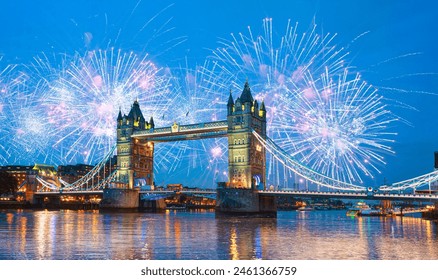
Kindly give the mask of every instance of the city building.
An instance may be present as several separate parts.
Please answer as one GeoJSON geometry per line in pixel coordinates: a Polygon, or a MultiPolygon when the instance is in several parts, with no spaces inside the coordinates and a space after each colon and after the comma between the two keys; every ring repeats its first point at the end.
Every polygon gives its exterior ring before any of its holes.
{"type": "Polygon", "coordinates": [[[28,176],[31,174],[36,174],[36,171],[32,170],[34,166],[14,165],[9,165],[5,166],[0,166],[0,171],[4,171],[8,173],[14,177],[17,181],[17,189],[18,189],[24,185],[28,180],[28,176]]]}

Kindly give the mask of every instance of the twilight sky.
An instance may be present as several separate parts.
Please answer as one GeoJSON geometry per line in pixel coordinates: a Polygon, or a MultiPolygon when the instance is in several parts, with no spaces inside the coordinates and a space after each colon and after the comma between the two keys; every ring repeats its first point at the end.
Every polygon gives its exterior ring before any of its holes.
{"type": "MultiPolygon", "coordinates": [[[[434,1],[380,1],[376,0],[364,1],[271,0],[235,1],[228,0],[216,1],[191,0],[183,1],[117,1],[113,0],[105,1],[85,0],[69,1],[1,0],[0,5],[0,55],[4,57],[0,64],[27,64],[37,55],[44,53],[71,53],[113,47],[138,53],[149,53],[149,58],[159,65],[169,67],[178,67],[188,62],[190,67],[201,64],[219,45],[220,38],[230,39],[230,33],[246,32],[249,25],[254,32],[262,33],[262,19],[269,17],[274,21],[274,34],[284,32],[287,21],[299,22],[304,31],[314,20],[318,24],[319,30],[325,33],[337,34],[335,44],[349,48],[348,64],[361,73],[363,78],[377,87],[385,98],[408,106],[392,106],[391,110],[410,124],[400,122],[391,126],[390,130],[398,133],[392,146],[396,154],[386,156],[387,164],[370,184],[381,184],[385,177],[389,183],[430,172],[433,168],[433,152],[438,150],[438,122],[435,111],[438,104],[438,54],[436,50],[438,39],[435,29],[438,25],[438,4],[434,1]],[[397,88],[402,90],[394,91],[386,88],[397,88]]],[[[172,183],[178,180],[190,184],[192,177],[179,175],[177,179],[162,182],[172,183]]],[[[187,170],[180,174],[193,174],[187,170]]]]}

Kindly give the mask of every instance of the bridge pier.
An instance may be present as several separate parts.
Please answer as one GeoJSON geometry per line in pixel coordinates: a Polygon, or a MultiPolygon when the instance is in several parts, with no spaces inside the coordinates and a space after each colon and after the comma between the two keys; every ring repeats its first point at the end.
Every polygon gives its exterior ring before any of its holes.
{"type": "Polygon", "coordinates": [[[156,212],[160,212],[165,210],[166,208],[166,204],[164,200],[165,199],[158,199],[156,200],[141,200],[140,203],[140,210],[156,212]]]}
{"type": "Polygon", "coordinates": [[[135,189],[127,189],[109,188],[103,190],[103,197],[100,203],[100,210],[107,211],[138,211],[139,203],[139,191],[135,189]]]}
{"type": "Polygon", "coordinates": [[[227,188],[217,188],[216,212],[217,214],[232,215],[238,215],[262,217],[276,217],[277,211],[275,200],[275,197],[271,196],[265,196],[258,193],[251,189],[227,188]]]}

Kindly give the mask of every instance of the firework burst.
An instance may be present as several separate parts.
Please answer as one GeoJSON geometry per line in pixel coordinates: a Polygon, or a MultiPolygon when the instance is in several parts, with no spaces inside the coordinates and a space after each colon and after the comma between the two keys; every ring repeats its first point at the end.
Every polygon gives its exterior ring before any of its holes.
{"type": "MultiPolygon", "coordinates": [[[[115,143],[115,137],[116,117],[120,109],[123,113],[128,113],[134,100],[138,100],[142,105],[142,109],[146,117],[151,116],[161,116],[166,112],[173,99],[174,93],[171,88],[172,79],[167,76],[164,70],[158,67],[149,60],[147,56],[138,56],[133,53],[126,53],[112,49],[107,51],[103,50],[88,52],[83,56],[76,54],[69,63],[65,63],[65,68],[60,70],[58,78],[50,82],[50,90],[45,93],[43,104],[48,116],[48,122],[56,128],[58,138],[53,147],[69,147],[63,151],[62,157],[69,162],[76,160],[90,163],[100,159],[115,143]]],[[[155,119],[158,125],[166,123],[165,119],[155,119]]]]}
{"type": "Polygon", "coordinates": [[[388,127],[394,122],[398,120],[388,109],[382,98],[373,87],[361,80],[359,75],[350,76],[346,70],[344,73],[336,76],[330,76],[327,72],[315,80],[312,75],[305,75],[307,87],[299,86],[292,83],[288,84],[287,91],[283,94],[278,96],[278,103],[283,104],[281,117],[275,119],[271,125],[271,136],[286,150],[309,166],[333,178],[348,182],[362,182],[362,175],[373,177],[373,172],[379,172],[379,166],[385,164],[383,153],[393,153],[390,144],[395,133],[388,132],[388,127]]]}
{"type": "MultiPolygon", "coordinates": [[[[194,176],[199,179],[192,183],[202,186],[214,186],[217,181],[227,181],[227,143],[226,139],[205,139],[196,141],[182,141],[171,143],[160,143],[156,146],[156,155],[163,154],[167,156],[157,158],[155,171],[157,178],[170,183],[178,182],[185,177],[194,176]]],[[[211,122],[226,119],[226,105],[221,93],[216,90],[215,84],[208,80],[213,77],[204,76],[203,72],[199,71],[202,67],[197,67],[193,70],[186,65],[173,70],[172,75],[177,78],[175,88],[177,88],[178,94],[175,98],[170,111],[165,114],[170,114],[174,121],[180,124],[192,124],[204,122],[211,122]]]]}
{"type": "MultiPolygon", "coordinates": [[[[232,40],[223,42],[223,47],[214,50],[210,62],[210,67],[202,70],[210,76],[216,75],[220,85],[232,84],[234,88],[240,88],[246,78],[250,82],[256,99],[264,100],[268,108],[268,135],[288,152],[318,171],[322,173],[347,182],[362,182],[362,176],[372,176],[373,172],[379,171],[380,164],[384,164],[382,153],[390,152],[391,134],[386,132],[388,125],[395,120],[376,91],[362,82],[359,76],[350,76],[347,71],[349,67],[345,61],[348,55],[347,51],[335,45],[336,34],[319,35],[315,23],[310,27],[309,32],[303,33],[298,32],[298,24],[293,25],[288,21],[284,35],[274,36],[272,19],[264,19],[262,35],[256,37],[249,26],[246,34],[231,35],[232,40]]],[[[268,169],[268,173],[275,177],[280,173],[275,166],[275,171],[268,169]]],[[[277,183],[282,182],[282,178],[268,178],[277,183]]]]}
{"type": "Polygon", "coordinates": [[[29,76],[26,72],[25,67],[17,66],[11,69],[10,76],[3,86],[2,95],[2,111],[3,123],[1,132],[2,142],[2,160],[6,163],[28,164],[38,160],[48,163],[55,163],[59,161],[59,156],[55,160],[56,154],[52,152],[50,144],[52,139],[52,135],[43,106],[41,106],[41,97],[43,92],[47,90],[47,84],[44,80],[40,80],[37,76],[29,76]]]}
{"type": "MultiPolygon", "coordinates": [[[[6,121],[8,113],[7,109],[11,93],[10,73],[14,67],[9,65],[4,66],[4,68],[2,64],[0,67],[0,123],[4,124],[6,121]]],[[[5,146],[6,138],[6,130],[4,125],[1,125],[0,128],[0,163],[6,162],[9,157],[8,147],[5,146]]],[[[0,55],[0,64],[2,60],[2,58],[0,55]]]]}

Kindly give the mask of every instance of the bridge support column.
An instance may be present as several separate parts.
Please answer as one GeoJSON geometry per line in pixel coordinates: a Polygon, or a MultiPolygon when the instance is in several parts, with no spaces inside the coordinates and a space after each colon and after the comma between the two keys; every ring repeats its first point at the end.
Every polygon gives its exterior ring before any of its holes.
{"type": "Polygon", "coordinates": [[[263,196],[251,189],[225,188],[217,188],[216,213],[218,214],[251,216],[264,217],[276,217],[277,210],[276,208],[275,197],[271,196],[263,196]]]}
{"type": "Polygon", "coordinates": [[[115,188],[111,189],[104,189],[103,193],[103,197],[100,203],[100,209],[106,211],[104,210],[113,211],[137,211],[139,206],[139,191],[135,189],[120,189],[115,188]]]}
{"type": "Polygon", "coordinates": [[[166,204],[164,200],[165,199],[158,199],[156,200],[148,200],[140,201],[140,210],[155,212],[160,212],[165,210],[166,208],[166,204]]]}

